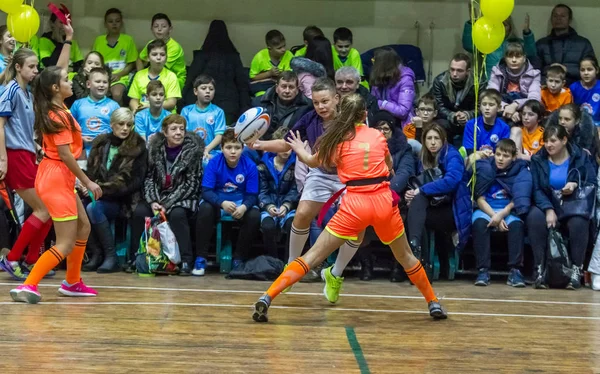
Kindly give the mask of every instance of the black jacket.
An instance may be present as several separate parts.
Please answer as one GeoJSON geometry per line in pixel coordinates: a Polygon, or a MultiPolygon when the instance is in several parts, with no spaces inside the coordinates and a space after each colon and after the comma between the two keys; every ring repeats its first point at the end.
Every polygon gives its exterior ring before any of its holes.
{"type": "Polygon", "coordinates": [[[102,200],[117,202],[122,205],[122,212],[125,217],[129,217],[133,211],[134,205],[139,201],[147,167],[147,152],[144,140],[136,133],[132,131],[129,137],[121,143],[109,169],[106,168],[107,160],[111,143],[112,134],[101,134],[94,139],[88,159],[86,173],[88,177],[102,188],[103,193],[102,200]]]}
{"type": "Polygon", "coordinates": [[[543,76],[545,77],[545,70],[553,63],[559,63],[567,67],[567,87],[572,83],[580,79],[579,64],[583,57],[590,55],[594,55],[594,50],[590,42],[587,38],[578,35],[574,28],[569,28],[569,32],[563,35],[557,36],[553,30],[551,34],[541,39],[536,42],[537,52],[538,57],[543,76]]]}
{"type": "Polygon", "coordinates": [[[225,112],[227,125],[231,125],[237,121],[239,115],[249,108],[250,104],[249,83],[248,75],[243,66],[240,57],[238,53],[206,53],[201,50],[195,50],[193,60],[188,72],[185,85],[182,91],[182,103],[181,108],[196,102],[197,98],[194,94],[193,82],[201,74],[207,74],[213,78],[216,84],[215,91],[215,96],[212,102],[221,108],[225,112]]]}
{"type": "MultiPolygon", "coordinates": [[[[545,148],[543,148],[531,158],[531,172],[533,180],[534,202],[537,207],[543,211],[550,209],[556,209],[552,203],[552,188],[550,185],[550,170],[548,162],[548,154],[545,148]]],[[[591,183],[596,183],[596,173],[587,153],[576,145],[570,142],[567,144],[569,155],[570,155],[567,181],[579,183],[579,175],[581,175],[581,180],[591,183]],[[579,172],[571,172],[576,168],[579,172]]]]}
{"type": "Polygon", "coordinates": [[[202,159],[204,151],[204,142],[198,135],[192,132],[186,132],[181,152],[175,160],[169,171],[167,171],[166,148],[166,136],[162,133],[156,133],[149,142],[148,149],[149,156],[147,173],[144,184],[144,196],[148,203],[157,202],[163,206],[169,214],[174,207],[182,207],[193,211],[198,204],[202,177],[202,159]],[[167,179],[167,175],[170,175],[170,184],[167,179]]]}
{"type": "Polygon", "coordinates": [[[373,119],[375,115],[380,109],[378,105],[378,101],[376,97],[371,94],[369,90],[365,87],[360,84],[357,93],[365,100],[368,114],[367,115],[368,126],[374,126],[373,119]]]}
{"type": "Polygon", "coordinates": [[[394,133],[391,138],[387,140],[388,147],[393,161],[393,166],[395,173],[390,182],[390,188],[403,197],[403,193],[407,186],[409,178],[416,174],[416,161],[412,152],[412,148],[408,143],[406,137],[398,128],[394,133]]]}
{"type": "Polygon", "coordinates": [[[275,170],[274,163],[275,153],[266,152],[263,156],[261,162],[258,166],[259,178],[259,203],[261,210],[266,211],[272,205],[278,208],[284,204],[288,206],[288,211],[294,210],[299,202],[300,196],[297,189],[295,174],[296,155],[292,153],[284,166],[283,170],[279,173],[275,170]]]}
{"type": "Polygon", "coordinates": [[[291,129],[302,116],[313,109],[312,101],[299,92],[294,101],[281,116],[276,116],[277,111],[278,99],[276,91],[276,87],[270,87],[264,95],[257,97],[252,100],[252,107],[264,107],[270,116],[270,125],[262,139],[267,140],[271,140],[273,133],[281,127],[285,127],[291,129]]]}
{"type": "MultiPolygon", "coordinates": [[[[469,121],[474,118],[475,108],[475,90],[473,73],[470,73],[465,84],[465,88],[458,97],[448,71],[440,74],[435,78],[430,92],[435,98],[438,108],[438,118],[448,120],[451,124],[455,124],[455,116],[457,112],[462,111],[467,112],[469,121]]],[[[484,90],[486,86],[486,82],[480,82],[480,92],[484,90]]]]}

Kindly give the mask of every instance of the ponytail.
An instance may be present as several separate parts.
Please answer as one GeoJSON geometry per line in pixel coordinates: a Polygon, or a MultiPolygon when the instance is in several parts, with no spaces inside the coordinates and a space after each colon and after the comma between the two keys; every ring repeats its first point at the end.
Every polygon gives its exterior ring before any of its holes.
{"type": "Polygon", "coordinates": [[[11,63],[6,67],[4,74],[4,78],[1,84],[4,85],[8,84],[11,81],[16,78],[17,74],[16,66],[17,64],[21,67],[25,66],[25,61],[29,58],[37,55],[30,49],[22,48],[14,53],[11,63]]]}

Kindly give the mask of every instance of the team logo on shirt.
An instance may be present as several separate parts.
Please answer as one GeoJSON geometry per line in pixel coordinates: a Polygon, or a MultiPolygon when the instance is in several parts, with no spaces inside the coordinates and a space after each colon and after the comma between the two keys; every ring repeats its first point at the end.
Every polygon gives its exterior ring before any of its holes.
{"type": "Polygon", "coordinates": [[[224,184],[223,188],[223,192],[230,193],[235,192],[238,188],[236,185],[230,182],[228,182],[224,184]]]}
{"type": "Polygon", "coordinates": [[[538,149],[540,146],[540,145],[539,141],[534,141],[532,144],[532,148],[534,149],[538,149]]]}
{"type": "Polygon", "coordinates": [[[494,143],[497,143],[499,140],[499,138],[497,134],[492,134],[490,137],[490,141],[494,143]]]}
{"type": "Polygon", "coordinates": [[[125,49],[121,49],[120,52],[120,57],[124,58],[125,56],[126,58],[127,53],[125,49]]]}
{"type": "Polygon", "coordinates": [[[492,198],[495,199],[508,199],[508,195],[506,191],[507,190],[501,189],[492,194],[492,198]]]}
{"type": "Polygon", "coordinates": [[[205,129],[202,127],[198,127],[193,131],[198,135],[204,140],[206,140],[207,133],[205,129]]]}
{"type": "Polygon", "coordinates": [[[104,115],[108,115],[108,114],[110,110],[108,107],[102,107],[100,111],[102,115],[103,114],[104,115]]]}
{"type": "Polygon", "coordinates": [[[206,120],[206,123],[210,125],[214,125],[215,121],[214,117],[213,116],[209,116],[206,120]]]}
{"type": "Polygon", "coordinates": [[[600,100],[600,94],[596,93],[594,95],[593,93],[592,100],[595,102],[599,102],[600,100]]]}
{"type": "Polygon", "coordinates": [[[588,103],[584,103],[581,105],[581,109],[585,111],[590,114],[593,114],[593,110],[592,106],[588,103]]]}
{"type": "Polygon", "coordinates": [[[238,174],[236,177],[236,182],[239,184],[243,183],[245,179],[245,178],[243,174],[238,174]]]}
{"type": "Polygon", "coordinates": [[[99,131],[102,125],[102,121],[97,117],[90,117],[86,122],[86,123],[88,130],[93,131],[99,131]]]}

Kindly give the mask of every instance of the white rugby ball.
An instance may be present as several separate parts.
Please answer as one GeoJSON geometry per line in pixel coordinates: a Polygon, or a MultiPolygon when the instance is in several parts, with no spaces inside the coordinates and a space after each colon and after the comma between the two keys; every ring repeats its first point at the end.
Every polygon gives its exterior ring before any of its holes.
{"type": "Polygon", "coordinates": [[[259,138],[265,134],[270,124],[270,117],[264,108],[259,107],[255,107],[249,109],[240,116],[236,123],[234,131],[238,140],[245,144],[252,143],[259,139],[259,138]]]}

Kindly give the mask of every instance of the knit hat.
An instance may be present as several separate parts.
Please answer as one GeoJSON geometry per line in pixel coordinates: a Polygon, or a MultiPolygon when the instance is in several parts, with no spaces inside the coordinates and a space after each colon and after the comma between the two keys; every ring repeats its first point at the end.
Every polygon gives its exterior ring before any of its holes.
{"type": "Polygon", "coordinates": [[[397,125],[397,119],[390,112],[382,110],[379,110],[373,117],[373,123],[370,125],[373,127],[377,127],[377,124],[381,122],[387,122],[390,126],[393,132],[394,131],[397,125]]]}

